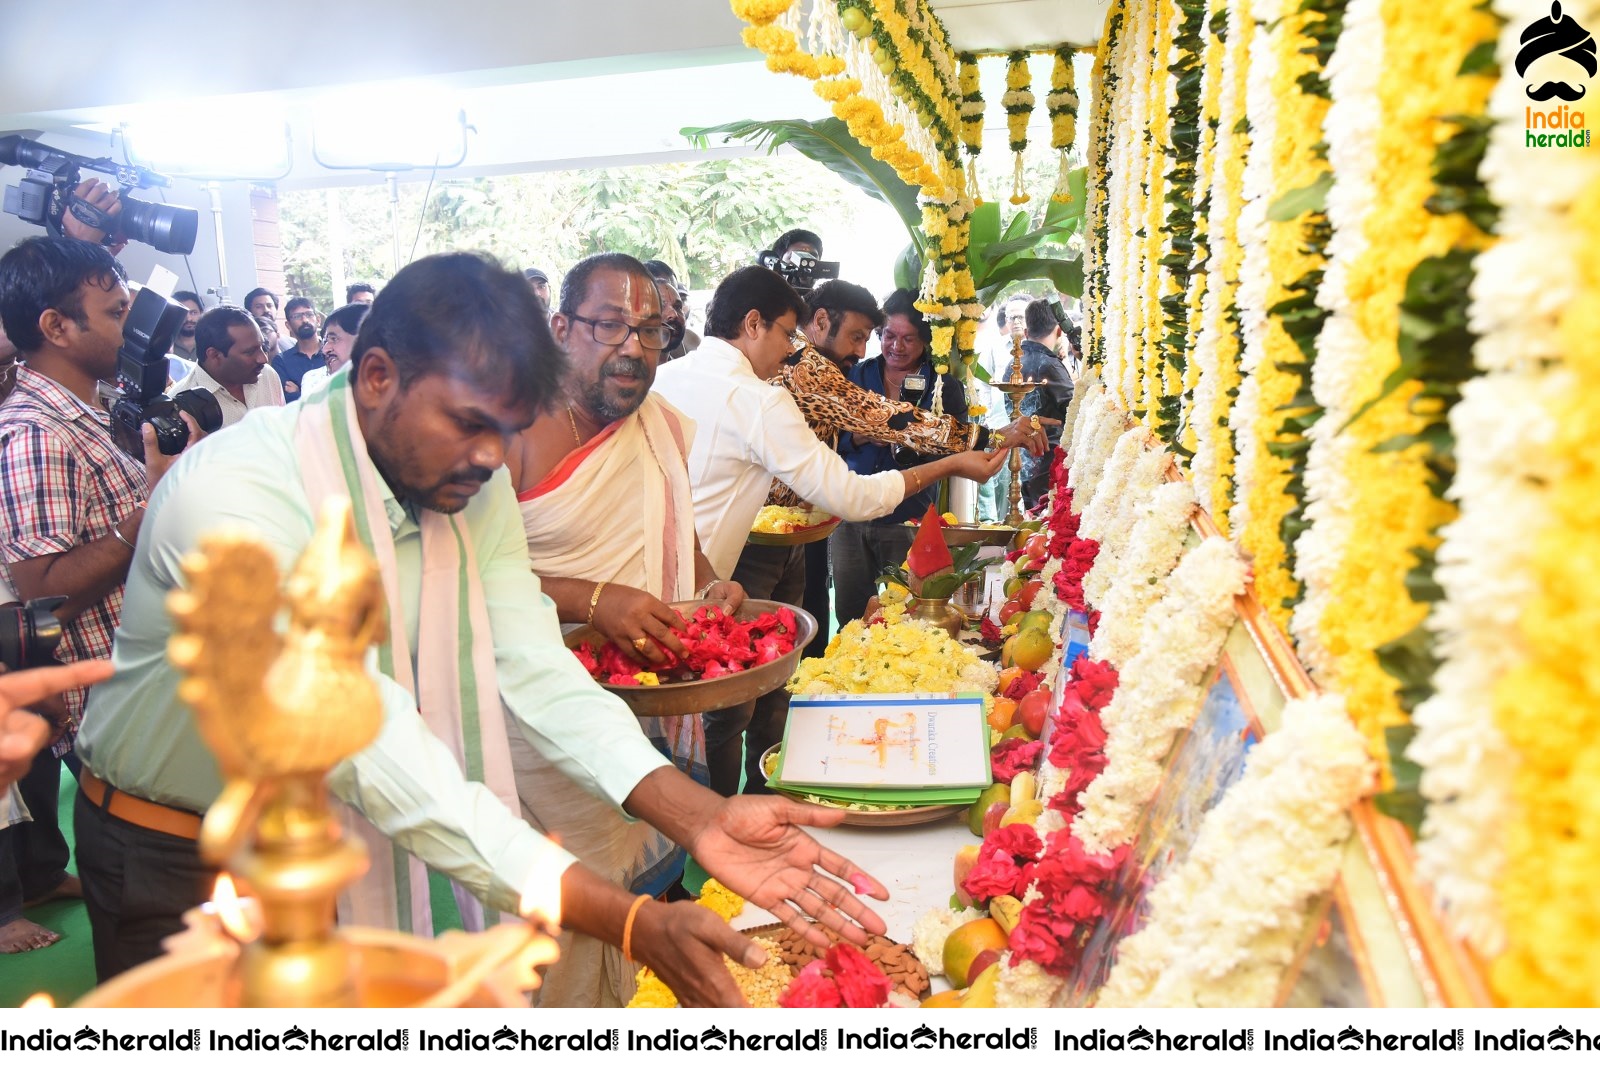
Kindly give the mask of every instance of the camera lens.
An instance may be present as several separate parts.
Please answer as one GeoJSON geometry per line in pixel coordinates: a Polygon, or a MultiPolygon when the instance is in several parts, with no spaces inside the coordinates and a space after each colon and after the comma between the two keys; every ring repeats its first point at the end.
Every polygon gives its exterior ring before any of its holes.
{"type": "Polygon", "coordinates": [[[152,203],[122,196],[121,232],[130,239],[148,244],[162,252],[185,255],[192,252],[197,238],[199,223],[199,211],[187,207],[152,203]]]}
{"type": "Polygon", "coordinates": [[[197,388],[179,392],[173,396],[172,401],[180,411],[188,413],[203,432],[209,434],[221,428],[223,423],[223,415],[219,403],[213,394],[206,390],[197,388]]]}
{"type": "Polygon", "coordinates": [[[60,621],[52,613],[67,599],[61,596],[30,601],[25,605],[0,608],[0,662],[8,670],[19,670],[44,664],[50,662],[62,636],[60,621]]]}

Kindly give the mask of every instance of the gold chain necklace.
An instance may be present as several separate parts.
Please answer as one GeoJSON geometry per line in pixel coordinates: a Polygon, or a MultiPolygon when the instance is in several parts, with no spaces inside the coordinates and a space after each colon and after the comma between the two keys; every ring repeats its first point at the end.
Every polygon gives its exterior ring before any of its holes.
{"type": "Polygon", "coordinates": [[[581,447],[583,443],[582,437],[579,433],[570,403],[564,407],[569,420],[569,425],[573,433],[576,444],[581,447]]]}

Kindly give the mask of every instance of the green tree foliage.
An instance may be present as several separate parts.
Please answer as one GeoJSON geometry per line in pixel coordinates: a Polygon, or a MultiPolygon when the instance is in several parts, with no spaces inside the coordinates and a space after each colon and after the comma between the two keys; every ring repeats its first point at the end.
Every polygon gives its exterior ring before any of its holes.
{"type": "MultiPolygon", "coordinates": [[[[584,256],[609,250],[665,260],[694,289],[709,288],[785,230],[798,226],[836,233],[852,226],[853,213],[840,180],[795,157],[714,159],[692,163],[438,180],[423,207],[424,182],[400,186],[400,247],[402,261],[434,252],[461,249],[485,250],[513,267],[538,266],[558,277],[584,256]]],[[[313,297],[322,308],[333,307],[332,229],[341,230],[345,280],[385,281],[393,272],[389,193],[382,185],[286,193],[279,203],[289,291],[313,297]]]]}

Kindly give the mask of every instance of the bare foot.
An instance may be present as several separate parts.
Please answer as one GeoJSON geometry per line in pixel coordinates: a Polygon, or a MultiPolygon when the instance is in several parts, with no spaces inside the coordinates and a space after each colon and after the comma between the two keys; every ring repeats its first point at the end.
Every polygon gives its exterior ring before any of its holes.
{"type": "Polygon", "coordinates": [[[24,918],[20,918],[0,927],[0,953],[9,954],[22,953],[46,947],[60,940],[62,935],[42,927],[24,918]]]}
{"type": "Polygon", "coordinates": [[[50,892],[30,900],[24,902],[24,907],[33,907],[50,901],[64,899],[81,899],[83,895],[82,886],[78,876],[69,875],[50,892]]]}

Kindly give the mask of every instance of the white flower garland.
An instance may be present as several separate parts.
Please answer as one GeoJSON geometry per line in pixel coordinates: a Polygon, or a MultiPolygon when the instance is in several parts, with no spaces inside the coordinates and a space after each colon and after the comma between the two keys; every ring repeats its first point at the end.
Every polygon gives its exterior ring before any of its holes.
{"type": "MultiPolygon", "coordinates": [[[[1445,529],[1435,576],[1446,593],[1429,618],[1443,662],[1434,679],[1435,692],[1412,716],[1419,733],[1407,753],[1422,766],[1421,791],[1430,804],[1416,848],[1418,874],[1430,883],[1450,929],[1484,956],[1495,956],[1506,947],[1496,885],[1505,856],[1503,830],[1516,819],[1511,788],[1518,761],[1494,721],[1494,685],[1527,657],[1516,623],[1535,589],[1530,560],[1541,531],[1551,519],[1547,491],[1550,412],[1571,385],[1569,375],[1544,363],[1563,352],[1557,318],[1574,293],[1568,270],[1576,243],[1593,239],[1564,225],[1565,211],[1588,182],[1592,165],[1570,153],[1527,152],[1522,143],[1523,100],[1521,80],[1506,77],[1491,96],[1488,113],[1496,120],[1481,171],[1492,199],[1501,206],[1500,241],[1478,256],[1469,319],[1479,339],[1473,357],[1484,375],[1468,382],[1451,416],[1459,464],[1452,488],[1462,514],[1445,529]]],[[[1498,0],[1495,11],[1508,20],[1496,53],[1503,70],[1512,70],[1520,27],[1548,13],[1548,5],[1529,0],[1498,0]]],[[[1593,3],[1566,6],[1573,18],[1593,18],[1593,3]]]]}
{"type": "Polygon", "coordinates": [[[1350,497],[1348,456],[1360,444],[1341,431],[1366,398],[1358,395],[1357,375],[1369,346],[1348,287],[1347,273],[1369,247],[1364,224],[1376,200],[1377,141],[1382,122],[1378,85],[1383,65],[1384,37],[1381,0],[1350,0],[1344,15],[1344,28],[1326,70],[1332,100],[1324,126],[1334,181],[1328,196],[1327,213],[1332,229],[1324,280],[1316,295],[1318,305],[1330,313],[1317,342],[1318,357],[1312,368],[1312,393],[1326,413],[1306,433],[1310,443],[1306,475],[1306,517],[1311,525],[1296,542],[1297,576],[1304,592],[1290,623],[1299,654],[1317,681],[1325,687],[1336,684],[1333,655],[1323,641],[1320,625],[1343,553],[1351,538],[1360,536],[1346,502],[1350,497]]]}
{"type": "MultiPolygon", "coordinates": [[[[1229,522],[1231,535],[1237,542],[1249,525],[1249,502],[1255,474],[1257,412],[1260,405],[1260,388],[1255,373],[1263,358],[1269,321],[1267,310],[1272,281],[1268,247],[1268,213],[1274,182],[1272,152],[1276,137],[1276,99],[1272,91],[1277,68],[1277,51],[1272,34],[1262,31],[1253,36],[1248,67],[1247,113],[1252,133],[1252,145],[1244,175],[1244,202],[1239,213],[1238,238],[1243,254],[1237,297],[1244,337],[1241,367],[1243,377],[1230,419],[1236,442],[1234,500],[1229,522]]],[[[1279,0],[1253,0],[1252,15],[1264,26],[1271,26],[1281,15],[1279,0]]]]}
{"type": "Polygon", "coordinates": [[[1069,463],[1074,462],[1076,455],[1076,445],[1081,422],[1088,397],[1098,384],[1098,373],[1096,369],[1090,369],[1074,384],[1073,395],[1063,416],[1063,423],[1060,441],[1061,446],[1067,450],[1069,463]]]}
{"type": "Polygon", "coordinates": [[[1079,527],[1079,536],[1104,542],[1105,529],[1115,515],[1122,484],[1129,476],[1135,463],[1143,450],[1144,431],[1138,426],[1119,431],[1114,448],[1102,471],[1092,484],[1094,488],[1082,514],[1079,527]]]}
{"type": "MultiPolygon", "coordinates": [[[[1171,457],[1165,449],[1148,447],[1141,441],[1141,449],[1123,483],[1109,483],[1102,479],[1101,494],[1110,494],[1113,502],[1113,514],[1101,533],[1099,549],[1095,561],[1084,581],[1084,591],[1087,603],[1097,609],[1103,609],[1115,580],[1121,560],[1128,552],[1141,504],[1149,499],[1157,487],[1164,484],[1171,457]]],[[[1141,436],[1149,437],[1146,429],[1141,436]]]]}
{"type": "Polygon", "coordinates": [[[1069,486],[1074,489],[1073,512],[1081,515],[1087,508],[1120,437],[1126,430],[1127,416],[1118,406],[1110,389],[1103,386],[1095,400],[1091,424],[1086,430],[1084,442],[1069,471],[1069,486]]]}
{"type": "Polygon", "coordinates": [[[1373,770],[1362,735],[1352,726],[1340,698],[1323,696],[1295,701],[1285,707],[1283,726],[1253,747],[1243,776],[1205,817],[1191,851],[1150,893],[1150,919],[1143,929],[1121,941],[1116,964],[1096,1003],[1101,1007],[1269,1007],[1300,940],[1313,901],[1333,885],[1351,824],[1346,811],[1371,785],[1373,770]]]}
{"type": "Polygon", "coordinates": [[[1136,507],[1137,519],[1126,550],[1117,557],[1116,570],[1103,604],[1097,604],[1102,613],[1101,624],[1089,644],[1089,655],[1122,669],[1137,652],[1141,626],[1149,612],[1165,593],[1167,577],[1180,559],[1189,530],[1189,521],[1196,507],[1191,485],[1185,481],[1163,483],[1136,507]]]}
{"type": "Polygon", "coordinates": [[[1073,822],[1073,832],[1090,852],[1106,852],[1130,841],[1142,811],[1159,785],[1163,762],[1178,732],[1189,726],[1203,698],[1200,684],[1214,663],[1234,619],[1234,597],[1244,591],[1247,572],[1237,552],[1225,538],[1208,538],[1187,554],[1169,578],[1167,593],[1144,617],[1138,650],[1121,673],[1118,690],[1101,716],[1107,735],[1107,767],[1080,796],[1085,806],[1073,822]]]}
{"type": "Polygon", "coordinates": [[[1003,959],[996,990],[996,1006],[1000,1008],[1043,1008],[1048,1006],[1065,981],[1048,973],[1034,961],[1023,960],[1013,963],[1013,959],[1009,954],[1003,959]]]}

